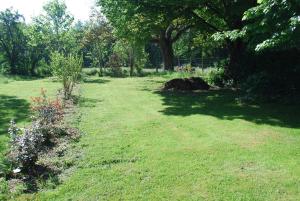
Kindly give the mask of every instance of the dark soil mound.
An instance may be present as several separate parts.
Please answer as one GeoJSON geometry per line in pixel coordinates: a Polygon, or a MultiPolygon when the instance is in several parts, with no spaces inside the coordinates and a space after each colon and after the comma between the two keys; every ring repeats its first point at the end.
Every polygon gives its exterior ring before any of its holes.
{"type": "Polygon", "coordinates": [[[208,90],[210,87],[202,78],[198,77],[192,77],[190,78],[182,78],[184,79],[179,78],[173,79],[165,83],[164,88],[164,90],[172,90],[170,89],[177,90],[187,91],[196,90],[208,90]]]}

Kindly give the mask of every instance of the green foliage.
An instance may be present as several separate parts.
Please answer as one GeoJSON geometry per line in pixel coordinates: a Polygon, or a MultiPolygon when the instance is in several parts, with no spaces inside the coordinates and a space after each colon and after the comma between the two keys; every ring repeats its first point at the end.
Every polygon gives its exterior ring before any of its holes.
{"type": "Polygon", "coordinates": [[[78,43],[78,34],[73,26],[72,27],[73,18],[67,11],[65,3],[59,0],[51,0],[44,7],[45,14],[43,14],[33,19],[33,22],[25,25],[23,16],[11,9],[9,9],[0,12],[0,65],[2,70],[12,74],[33,75],[38,75],[43,76],[48,75],[46,65],[49,64],[50,53],[53,51],[58,51],[66,53],[70,53],[72,52],[77,53],[80,51],[79,46],[75,43],[78,43]]]}
{"type": "Polygon", "coordinates": [[[135,69],[137,72],[137,74],[141,74],[141,72],[148,60],[147,54],[146,53],[144,49],[144,45],[133,41],[129,41],[124,39],[122,40],[117,40],[115,44],[114,43],[113,51],[114,55],[110,59],[110,63],[107,64],[111,66],[109,67],[115,67],[128,66],[130,69],[129,75],[132,76],[135,74],[135,69]]]}
{"type": "MultiPolygon", "coordinates": [[[[159,44],[163,53],[165,68],[173,71],[173,51],[172,44],[187,30],[194,25],[192,20],[182,17],[186,10],[182,7],[178,7],[175,9],[170,6],[160,6],[147,1],[134,1],[126,0],[122,1],[104,0],[99,0],[98,2],[103,12],[114,28],[115,32],[117,36],[130,42],[132,47],[134,47],[138,44],[145,44],[151,41],[159,44]]],[[[130,74],[134,73],[131,70],[130,74]]]]}
{"type": "Polygon", "coordinates": [[[8,183],[5,179],[1,177],[0,180],[0,200],[8,200],[9,196],[9,190],[8,183]]]}
{"type": "Polygon", "coordinates": [[[209,83],[216,86],[220,87],[224,87],[224,69],[222,69],[218,68],[218,69],[211,70],[208,74],[208,83],[209,83]]]}
{"type": "Polygon", "coordinates": [[[262,0],[260,4],[257,6],[248,10],[243,17],[244,21],[249,22],[247,26],[243,30],[246,38],[249,39],[251,47],[257,51],[262,51],[268,49],[288,49],[297,47],[298,48],[300,44],[300,9],[299,11],[300,1],[270,0],[262,0]]]}
{"type": "Polygon", "coordinates": [[[53,52],[51,55],[51,67],[53,75],[55,76],[62,82],[63,86],[64,95],[65,99],[70,99],[75,85],[78,81],[80,77],[82,65],[83,63],[82,57],[75,55],[69,54],[68,56],[64,56],[64,55],[58,52],[53,52]]]}

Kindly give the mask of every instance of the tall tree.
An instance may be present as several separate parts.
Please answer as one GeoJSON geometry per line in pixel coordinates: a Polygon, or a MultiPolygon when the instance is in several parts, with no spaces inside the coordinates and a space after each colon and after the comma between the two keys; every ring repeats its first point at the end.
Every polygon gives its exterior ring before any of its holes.
{"type": "Polygon", "coordinates": [[[72,37],[70,32],[74,18],[69,13],[67,10],[67,6],[63,0],[52,0],[45,4],[43,8],[46,14],[43,14],[34,19],[34,20],[40,27],[43,32],[47,37],[48,42],[48,46],[49,46],[51,51],[69,52],[73,48],[70,44],[72,37]]]}
{"type": "Polygon", "coordinates": [[[228,0],[201,0],[197,1],[187,0],[143,0],[144,4],[148,6],[157,7],[166,7],[169,9],[180,11],[181,17],[188,20],[192,20],[193,23],[195,23],[198,30],[208,32],[212,35],[218,33],[218,37],[223,39],[228,49],[229,55],[229,63],[226,69],[226,74],[231,78],[235,80],[239,80],[239,73],[241,70],[241,62],[243,59],[243,54],[245,54],[246,46],[245,41],[235,35],[233,31],[242,29],[245,25],[246,22],[242,20],[244,12],[253,7],[257,5],[257,0],[234,0],[236,1],[228,0]]]}
{"type": "Polygon", "coordinates": [[[135,38],[135,40],[144,41],[149,40],[156,43],[160,46],[164,62],[164,66],[166,70],[173,70],[173,63],[174,59],[173,44],[184,32],[194,25],[192,20],[180,17],[185,9],[180,6],[176,9],[160,4],[163,6],[151,6],[156,4],[149,4],[151,1],[136,1],[126,0],[122,1],[106,0],[98,0],[99,5],[101,6],[102,10],[105,15],[115,28],[118,36],[130,38],[135,38]]]}

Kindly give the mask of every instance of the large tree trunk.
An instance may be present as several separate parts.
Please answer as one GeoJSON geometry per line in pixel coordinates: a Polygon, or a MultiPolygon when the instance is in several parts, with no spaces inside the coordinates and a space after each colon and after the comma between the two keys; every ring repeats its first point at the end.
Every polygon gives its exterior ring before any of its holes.
{"type": "Polygon", "coordinates": [[[234,41],[230,41],[227,43],[229,54],[229,61],[228,65],[225,69],[225,73],[228,78],[233,79],[233,80],[235,84],[240,81],[241,78],[243,73],[242,71],[243,69],[243,62],[246,49],[246,45],[245,44],[241,39],[238,39],[234,41]]]}
{"type": "MultiPolygon", "coordinates": [[[[246,52],[247,42],[240,38],[237,39],[233,41],[228,40],[227,45],[229,53],[229,63],[227,67],[225,69],[225,73],[227,77],[233,80],[234,84],[238,84],[244,77],[242,76],[245,75],[245,66],[243,66],[247,63],[245,62],[246,56],[245,58],[246,52]]],[[[239,6],[243,5],[243,11],[238,14],[233,14],[228,16],[230,17],[227,19],[227,23],[231,31],[232,30],[236,30],[236,29],[240,30],[244,27],[244,23],[242,19],[244,11],[245,11],[257,5],[257,0],[249,0],[247,1],[237,1],[236,6],[241,5],[239,6]]]]}
{"type": "Polygon", "coordinates": [[[164,69],[167,70],[173,71],[174,69],[174,57],[173,46],[172,48],[173,43],[171,39],[167,38],[166,38],[164,33],[162,33],[159,39],[159,43],[163,59],[164,63],[164,69]]]}

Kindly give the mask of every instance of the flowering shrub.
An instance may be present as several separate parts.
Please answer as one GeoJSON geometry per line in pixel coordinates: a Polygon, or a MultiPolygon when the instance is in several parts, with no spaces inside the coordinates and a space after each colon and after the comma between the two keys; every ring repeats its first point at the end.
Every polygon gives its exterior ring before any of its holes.
{"type": "Polygon", "coordinates": [[[188,65],[180,66],[175,67],[175,71],[178,72],[185,72],[190,73],[194,71],[196,69],[192,69],[194,68],[190,65],[192,64],[186,64],[188,65]]]}
{"type": "Polygon", "coordinates": [[[32,101],[33,103],[31,108],[34,113],[33,119],[40,122],[42,125],[46,125],[53,124],[60,122],[63,118],[63,108],[61,103],[58,98],[56,100],[52,100],[48,98],[47,99],[46,90],[42,89],[41,90],[41,96],[37,97],[32,97],[32,101]]]}
{"type": "Polygon", "coordinates": [[[14,120],[12,120],[11,119],[10,124],[8,131],[12,144],[15,143],[15,139],[16,140],[18,135],[20,131],[20,130],[17,126],[14,120]]]}
{"type": "Polygon", "coordinates": [[[44,139],[42,131],[41,126],[38,122],[34,122],[30,127],[26,128],[22,131],[21,132],[21,134],[18,134],[18,131],[20,131],[16,126],[14,122],[12,120],[9,130],[10,135],[12,139],[11,155],[13,160],[23,167],[23,169],[27,171],[34,166],[36,161],[37,161],[39,152],[41,151],[43,143],[45,139],[44,139]]]}
{"type": "Polygon", "coordinates": [[[21,166],[24,170],[28,171],[29,169],[34,167],[39,155],[49,144],[52,139],[56,133],[61,132],[58,127],[63,119],[63,109],[62,105],[58,99],[54,100],[49,99],[46,94],[46,90],[41,89],[41,96],[32,98],[33,103],[31,108],[34,114],[33,118],[32,116],[33,121],[31,125],[23,129],[19,129],[16,125],[14,121],[11,121],[8,131],[11,138],[11,150],[10,154],[12,161],[21,166]]]}

